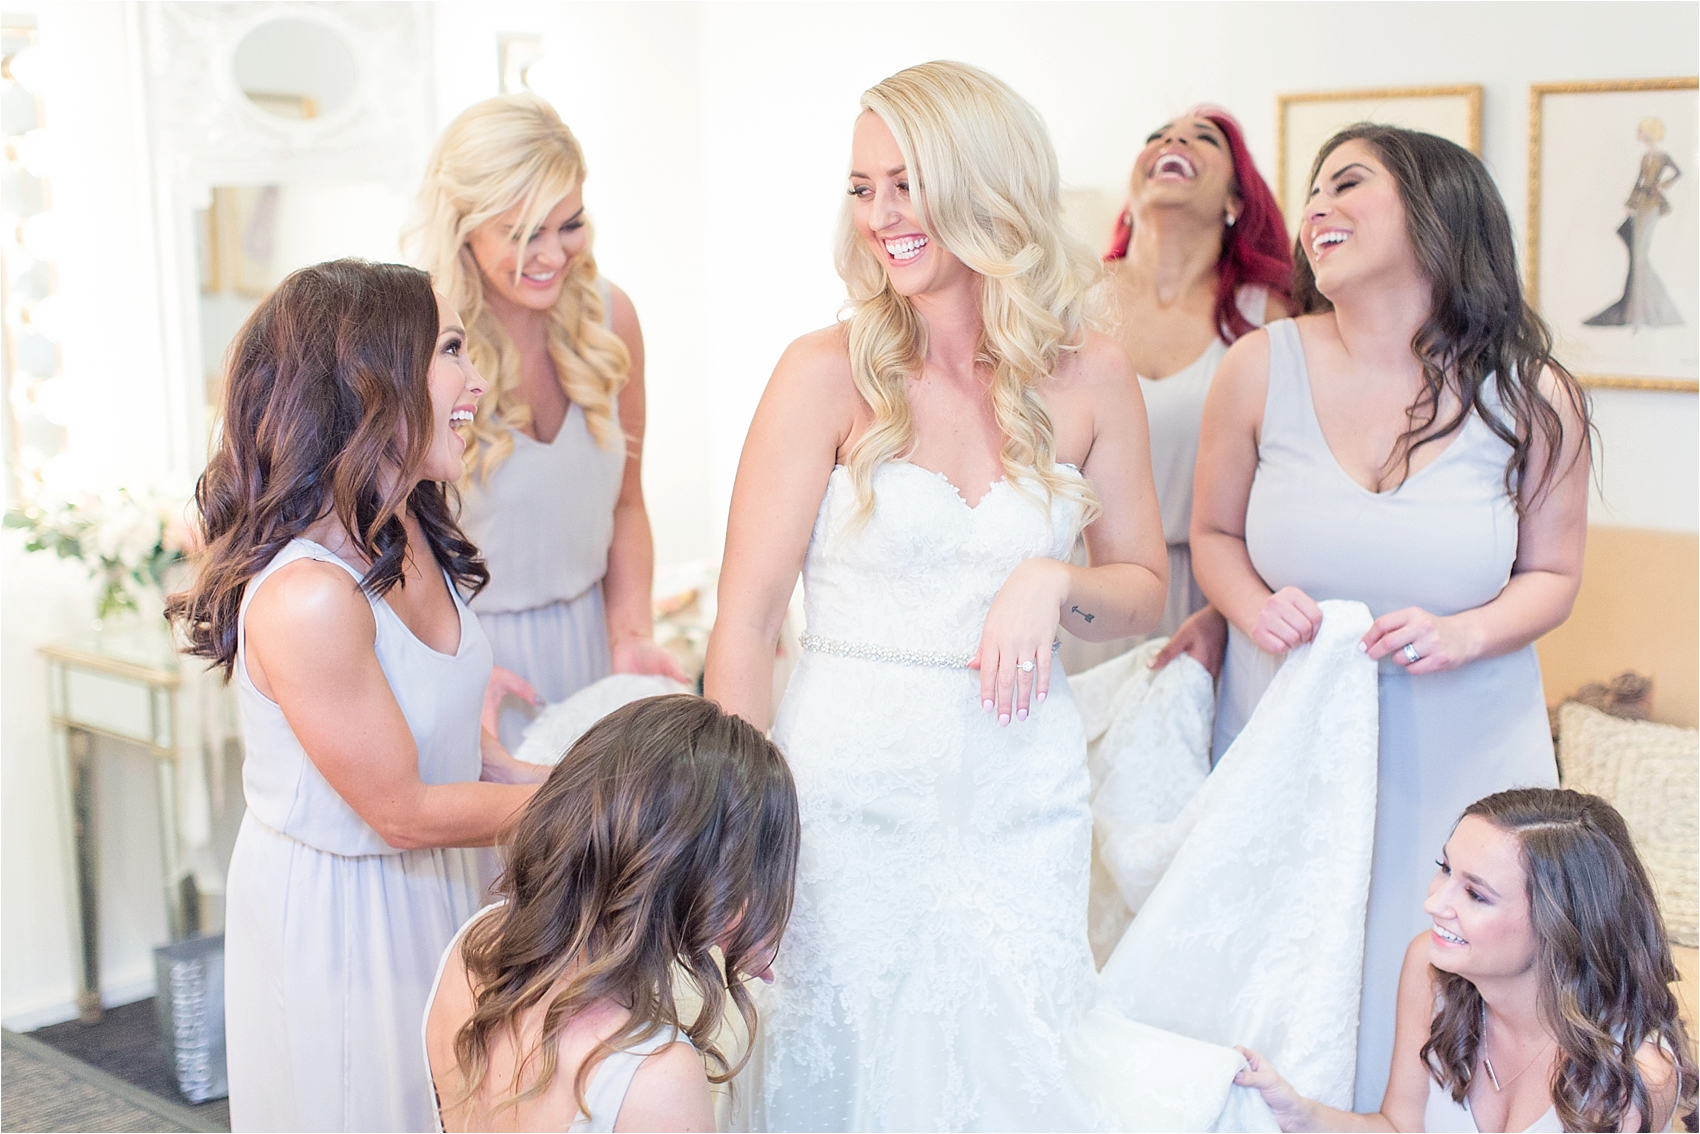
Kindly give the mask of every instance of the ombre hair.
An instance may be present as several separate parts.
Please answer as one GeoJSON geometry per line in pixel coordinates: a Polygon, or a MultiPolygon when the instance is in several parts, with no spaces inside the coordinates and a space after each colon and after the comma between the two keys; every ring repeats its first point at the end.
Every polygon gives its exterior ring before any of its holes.
{"type": "MultiPolygon", "coordinates": [[[[1694,1130],[1695,1070],[1689,1038],[1670,984],[1679,979],[1655,895],[1622,816],[1605,799],[1573,791],[1529,788],[1500,792],[1469,805],[1462,817],[1479,817],[1518,840],[1536,948],[1539,1020],[1556,1041],[1559,1057],[1548,1089],[1564,1130],[1620,1130],[1631,1107],[1639,1113],[1642,1132],[1651,1129],[1653,1103],[1636,1059],[1643,1044],[1654,1043],[1672,1063],[1678,1078],[1676,1109],[1689,1108],[1688,1129],[1694,1130]]],[[[1475,986],[1464,977],[1433,969],[1440,1003],[1421,1054],[1436,1081],[1462,1104],[1477,1068],[1483,1036],[1484,1004],[1475,986]]]]}
{"type": "Polygon", "coordinates": [[[185,630],[188,654],[215,660],[228,678],[236,662],[240,606],[247,585],[289,542],[329,512],[370,564],[360,586],[378,598],[402,580],[407,546],[403,509],[418,520],[436,562],[465,593],[475,593],[489,580],[486,567],[454,522],[445,485],[419,477],[435,433],[428,377],[439,333],[439,306],[428,275],[416,268],[344,258],[291,273],[255,308],[229,351],[223,410],[215,449],[195,488],[202,549],[195,557],[195,576],[186,591],[170,596],[165,613],[185,630]]]}
{"type": "MultiPolygon", "coordinates": [[[[940,61],[907,68],[865,92],[860,105],[884,121],[904,157],[921,225],[928,236],[981,277],[981,332],[976,361],[991,370],[991,402],[1004,440],[1000,460],[1013,486],[1036,481],[1048,497],[1060,495],[1086,504],[1088,522],[1097,512],[1096,496],[1083,480],[1063,476],[1056,467],[1054,429],[1038,389],[1054,372],[1063,354],[1083,347],[1102,266],[1072,237],[1061,219],[1059,166],[1039,113],[999,79],[966,64],[940,61]]],[[[854,387],[873,412],[873,423],[851,448],[846,460],[864,517],[872,512],[872,472],[884,461],[905,458],[915,442],[907,383],[919,374],[926,351],[925,326],[910,300],[893,290],[880,260],[857,231],[848,200],[839,223],[836,266],[849,291],[845,318],[854,387]]]]}
{"type": "MultiPolygon", "coordinates": [[[[517,208],[514,239],[520,246],[562,199],[583,183],[587,171],[579,144],[551,106],[534,93],[501,94],[467,108],[447,127],[430,157],[406,240],[413,259],[431,273],[437,287],[466,320],[472,361],[491,386],[467,431],[466,471],[485,479],[513,452],[512,432],[530,425],[531,409],[517,398],[521,359],[510,337],[485,302],[483,278],[468,243],[475,230],[517,208]]],[[[593,438],[606,450],[625,443],[615,424],[615,401],[628,376],[631,358],[622,340],[604,324],[605,313],[587,220],[586,248],[571,263],[559,298],[549,317],[548,351],[566,398],[581,407],[593,438]]],[[[521,246],[515,267],[516,284],[525,259],[521,246]]]]}
{"type": "MultiPolygon", "coordinates": [[[[1218,336],[1228,345],[1255,329],[1238,306],[1240,288],[1257,285],[1291,306],[1293,263],[1284,221],[1273,193],[1257,168],[1236,119],[1221,107],[1205,104],[1192,108],[1185,117],[1205,118],[1217,127],[1226,139],[1233,170],[1232,192],[1241,199],[1241,209],[1233,226],[1223,226],[1221,251],[1216,264],[1217,288],[1214,315],[1218,336]]],[[[1131,216],[1123,211],[1104,257],[1107,262],[1126,258],[1132,233],[1131,216]]]]}
{"type": "Polygon", "coordinates": [[[760,730],[703,698],[682,694],[641,699],[607,715],[571,747],[504,837],[506,866],[494,889],[507,901],[469,927],[460,948],[473,998],[473,1013],[454,1035],[454,1050],[462,1091],[449,1105],[471,1103],[488,1128],[503,1128],[495,1116],[547,1091],[557,1075],[559,1038],[571,1019],[604,1000],[630,1010],[623,1026],[596,1046],[578,1068],[573,1087],[581,1112],[589,1079],[601,1059],[670,1029],[683,1033],[706,1059],[710,1082],[727,1083],[748,1060],[749,1048],[734,1066],[716,1044],[728,997],[753,1042],[759,1020],[744,983],[776,950],[790,914],[800,837],[797,796],[786,760],[760,730]],[[505,1040],[514,1046],[513,1092],[504,1100],[485,1100],[493,1044],[505,1040]],[[675,979],[687,980],[701,1001],[693,1020],[682,1020],[673,989],[675,979]],[[522,1040],[521,1021],[541,1005],[542,1024],[535,1041],[522,1040]]]}

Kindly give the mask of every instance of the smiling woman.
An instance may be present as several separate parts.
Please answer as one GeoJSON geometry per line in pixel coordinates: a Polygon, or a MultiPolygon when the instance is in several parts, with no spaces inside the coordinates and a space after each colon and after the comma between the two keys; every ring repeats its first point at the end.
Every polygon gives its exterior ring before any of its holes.
{"type": "Polygon", "coordinates": [[[1398,993],[1398,1021],[1388,1090],[1379,1111],[1349,1114],[1300,1097],[1259,1054],[1243,1049],[1250,1065],[1238,1081],[1261,1090],[1285,1130],[1666,1130],[1675,1111],[1693,1108],[1697,1089],[1689,1038],[1670,985],[1678,976],[1652,887],[1621,816],[1604,799],[1571,791],[1527,789],[1498,793],[1469,805],[1443,850],[1422,911],[1432,922],[1406,949],[1398,993]]]}
{"type": "Polygon", "coordinates": [[[1288,651],[1315,636],[1321,598],[1358,599],[1378,617],[1361,646],[1381,664],[1378,811],[1365,953],[1356,1104],[1361,1112],[1379,1107],[1393,1040],[1392,1007],[1404,945],[1420,924],[1421,865],[1439,849],[1453,819],[1468,801],[1515,786],[1556,786],[1557,772],[1533,640],[1565,620],[1579,585],[1586,516],[1589,434],[1587,398],[1551,353],[1550,334],[1522,298],[1510,226],[1503,203],[1478,158],[1444,139],[1393,127],[1359,126],[1335,136],[1319,156],[1299,235],[1299,300],[1311,313],[1246,336],[1229,350],[1206,403],[1191,534],[1200,586],[1231,625],[1216,724],[1216,752],[1225,752],[1288,651]]]}
{"type": "Polygon", "coordinates": [[[670,655],[653,641],[651,598],[653,550],[641,482],[644,400],[642,335],[630,299],[598,274],[584,198],[585,162],[577,141],[546,101],[528,92],[486,100],[461,113],[440,138],[423,182],[412,240],[417,258],[468,318],[469,350],[492,387],[465,430],[469,441],[461,483],[464,527],[489,564],[491,583],[472,603],[492,644],[496,668],[485,710],[486,722],[511,750],[527,725],[525,712],[501,706],[508,694],[533,703],[560,701],[611,671],[687,678],[670,655]]]}
{"type": "MultiPolygon", "coordinates": [[[[1252,160],[1236,120],[1220,107],[1201,106],[1153,131],[1135,162],[1129,179],[1127,208],[1106,255],[1110,326],[1137,370],[1150,421],[1152,462],[1169,561],[1169,588],[1163,617],[1155,633],[1171,637],[1155,664],[1163,666],[1183,651],[1195,657],[1214,675],[1220,671],[1227,630],[1222,616],[1208,605],[1194,578],[1189,533],[1199,432],[1205,398],[1229,345],[1267,320],[1291,315],[1291,257],[1275,198],[1252,160]]],[[[1134,643],[1124,640],[1091,648],[1069,641],[1064,654],[1073,672],[1124,650],[1134,643]]]]}
{"type": "Polygon", "coordinates": [[[292,273],[260,304],[232,347],[220,442],[196,491],[204,546],[192,587],[168,605],[197,655],[215,660],[234,678],[242,718],[244,815],[227,878],[225,991],[231,1112],[234,1130],[428,1129],[424,1073],[408,1059],[438,954],[477,905],[480,888],[473,847],[487,844],[536,789],[516,782],[534,776],[479,733],[478,708],[490,672],[489,647],[459,592],[482,586],[487,572],[449,513],[444,483],[461,475],[462,445],[452,421],[470,412],[486,384],[468,358],[460,318],[417,269],[345,259],[292,273]]]}
{"type": "Polygon", "coordinates": [[[846,321],[796,340],[778,363],[750,428],[735,484],[706,682],[707,694],[761,728],[769,723],[775,639],[801,568],[810,634],[772,728],[800,789],[803,857],[792,930],[781,948],[740,1107],[754,1129],[1086,1129],[1097,1121],[1096,1100],[1082,1097],[1064,1050],[1096,985],[1085,920],[1091,831],[1084,733],[1065,678],[1051,663],[1058,625],[1095,639],[1145,632],[1157,621],[1166,581],[1140,394],[1120,347],[1086,325],[1096,260],[1062,228],[1057,163],[1039,114],[999,80],[964,63],[936,62],[903,70],[865,93],[854,127],[837,263],[850,295],[846,321]],[[1082,526],[1094,566],[1065,562],[1082,526]]]}

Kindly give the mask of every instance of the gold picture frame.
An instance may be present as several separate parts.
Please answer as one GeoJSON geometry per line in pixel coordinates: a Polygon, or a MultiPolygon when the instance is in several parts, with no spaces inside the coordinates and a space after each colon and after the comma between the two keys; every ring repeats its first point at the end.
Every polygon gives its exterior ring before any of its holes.
{"type": "MultiPolygon", "coordinates": [[[[1640,193],[1642,177],[1625,162],[1650,158],[1658,144],[1643,137],[1640,122],[1667,117],[1676,109],[1686,116],[1670,133],[1673,138],[1693,138],[1692,124],[1700,119],[1700,77],[1538,83],[1530,86],[1526,282],[1528,301],[1552,325],[1562,356],[1573,358],[1577,379],[1588,387],[1700,393],[1700,376],[1690,377],[1700,359],[1671,357],[1668,368],[1685,372],[1672,376],[1624,371],[1656,369],[1662,363],[1649,355],[1659,335],[1667,336],[1674,351],[1695,354],[1693,322],[1643,334],[1643,327],[1630,323],[1630,338],[1614,345],[1609,338],[1626,324],[1596,322],[1630,301],[1631,279],[1624,278],[1622,300],[1587,320],[1576,317],[1610,298],[1596,286],[1590,296],[1574,295],[1576,279],[1603,282],[1592,255],[1628,257],[1628,270],[1611,265],[1613,278],[1633,276],[1636,254],[1633,219],[1624,219],[1612,240],[1612,222],[1625,215],[1625,187],[1640,193]],[[1549,161],[1576,175],[1560,182],[1549,161]],[[1542,245],[1548,238],[1565,246],[1547,255],[1542,245]],[[1610,182],[1598,184],[1594,170],[1609,170],[1610,182]],[[1633,154],[1635,143],[1646,146],[1646,155],[1633,154]],[[1698,92],[1692,99],[1681,99],[1681,92],[1698,92]],[[1600,153],[1602,144],[1610,144],[1612,153],[1600,153]]],[[[1678,213],[1679,228],[1662,244],[1681,259],[1676,299],[1693,311],[1700,284],[1700,260],[1694,256],[1695,197],[1693,179],[1700,171],[1685,169],[1668,182],[1653,181],[1662,217],[1678,213]],[[1672,206],[1662,190],[1679,182],[1684,174],[1691,179],[1672,206]]],[[[1672,303],[1663,281],[1655,283],[1666,304],[1672,303]]],[[[1650,252],[1652,231],[1644,238],[1643,256],[1650,252]]]]}
{"type": "Polygon", "coordinates": [[[1305,195],[1303,186],[1293,187],[1306,176],[1322,143],[1343,127],[1359,121],[1370,121],[1419,129],[1445,137],[1481,155],[1483,86],[1479,84],[1453,84],[1416,87],[1363,89],[1281,94],[1277,96],[1277,197],[1290,231],[1296,228],[1293,218],[1305,195]]]}

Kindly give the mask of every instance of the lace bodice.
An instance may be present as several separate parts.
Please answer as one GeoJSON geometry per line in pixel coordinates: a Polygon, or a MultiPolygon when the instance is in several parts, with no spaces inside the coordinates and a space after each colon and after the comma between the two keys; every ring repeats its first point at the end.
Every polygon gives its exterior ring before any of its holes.
{"type": "MultiPolygon", "coordinates": [[[[807,628],[811,634],[842,642],[966,655],[975,651],[991,602],[1013,569],[1027,558],[1067,558],[1080,527],[1082,504],[1059,496],[1045,509],[1042,486],[998,480],[972,508],[946,476],[906,462],[886,462],[872,474],[880,505],[864,522],[858,522],[859,502],[847,467],[838,466],[831,473],[803,566],[807,628]]],[[[1065,476],[1083,479],[1071,465],[1058,465],[1065,476]]]]}

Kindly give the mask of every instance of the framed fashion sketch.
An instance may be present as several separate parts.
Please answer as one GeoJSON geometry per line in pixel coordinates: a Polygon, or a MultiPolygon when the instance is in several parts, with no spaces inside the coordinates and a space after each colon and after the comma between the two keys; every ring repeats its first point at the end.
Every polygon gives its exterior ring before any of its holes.
{"type": "Polygon", "coordinates": [[[1553,328],[1557,356],[1587,385],[1696,391],[1700,385],[1700,211],[1694,182],[1700,158],[1700,81],[1684,78],[1538,84],[1531,86],[1528,229],[1528,289],[1530,301],[1553,328]]]}
{"type": "Polygon", "coordinates": [[[1307,196],[1309,170],[1321,146],[1340,128],[1363,121],[1406,127],[1445,137],[1480,155],[1483,88],[1480,84],[1299,93],[1278,95],[1277,193],[1289,231],[1296,231],[1298,212],[1307,196]]]}

